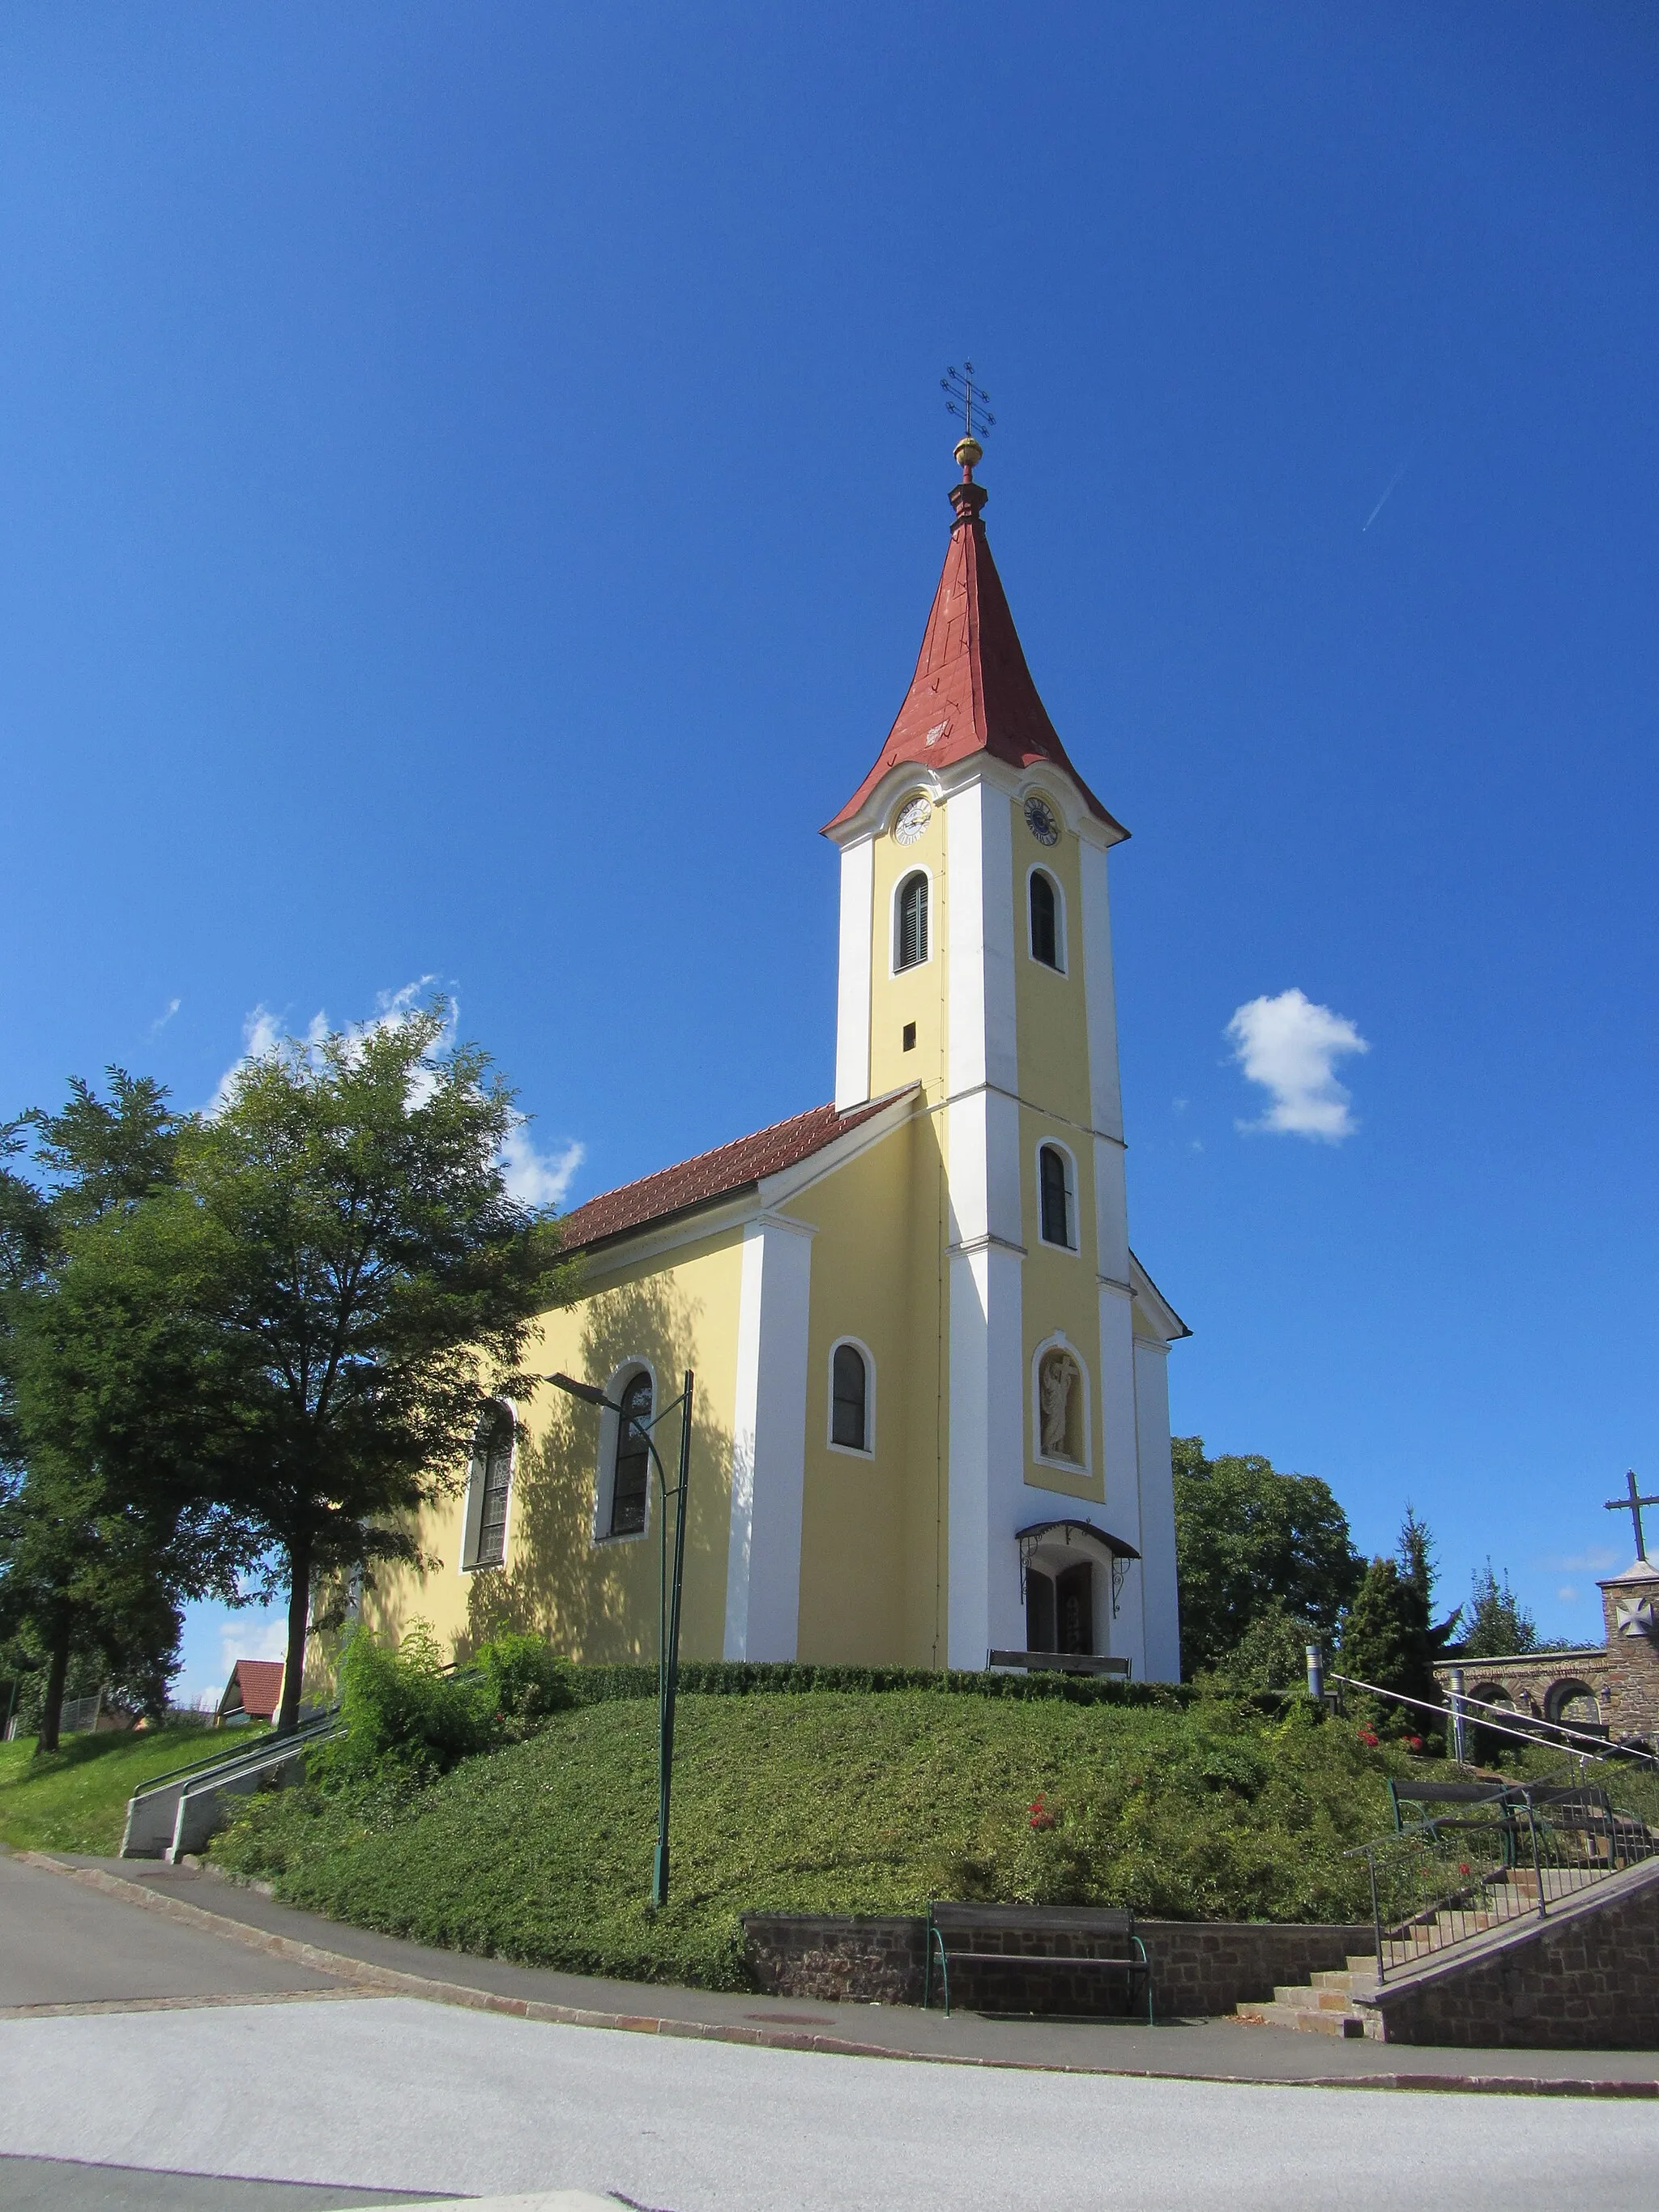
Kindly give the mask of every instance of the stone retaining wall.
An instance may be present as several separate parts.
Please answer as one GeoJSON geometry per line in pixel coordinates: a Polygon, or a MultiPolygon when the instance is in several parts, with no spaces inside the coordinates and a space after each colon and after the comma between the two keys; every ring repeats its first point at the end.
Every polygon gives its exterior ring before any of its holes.
{"type": "Polygon", "coordinates": [[[1607,1884],[1612,1893],[1590,1894],[1544,1920],[1508,1931],[1473,1956],[1449,1957],[1440,1966],[1418,1969],[1365,2001],[1367,2034],[1389,2043],[1483,2048],[1659,2050],[1659,1862],[1655,1860],[1607,1884]]]}
{"type": "MultiPolygon", "coordinates": [[[[1210,2016],[1231,2012],[1239,2002],[1269,2000],[1277,1984],[1304,1982],[1314,1971],[1341,1969],[1349,1954],[1371,1950],[1370,1927],[1191,1923],[1149,1920],[1137,1923],[1151,1965],[1157,2010],[1160,2016],[1210,2016]]],[[[774,1994],[824,2001],[854,2000],[920,2005],[923,1990],[925,1922],[919,1917],[747,1915],[743,1916],[745,1954],[758,1986],[774,1994]]],[[[1011,1939],[1009,1967],[962,1964],[952,1970],[953,2002],[971,2008],[1110,2013],[1125,2009],[1122,1978],[1085,1969],[1073,1976],[1050,1967],[1024,1974],[1013,1962],[1021,1955],[1089,1955],[1092,1946],[1072,1946],[1066,1938],[1030,1935],[1011,1939]]],[[[1001,1948],[1003,1939],[993,1937],[984,1948],[1001,1948]]]]}

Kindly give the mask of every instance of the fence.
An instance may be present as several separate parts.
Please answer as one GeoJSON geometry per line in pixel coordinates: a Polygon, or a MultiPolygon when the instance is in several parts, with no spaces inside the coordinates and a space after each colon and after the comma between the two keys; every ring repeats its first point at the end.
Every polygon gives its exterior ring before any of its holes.
{"type": "Polygon", "coordinates": [[[1452,1945],[1510,1921],[1547,1917],[1549,1910],[1625,1869],[1659,1855],[1659,1843],[1641,1819],[1614,1807],[1603,1789],[1578,1783],[1559,1785],[1495,1785],[1491,1797],[1463,1814],[1432,1817],[1346,1854],[1367,1859],[1379,1980],[1452,1945]]]}

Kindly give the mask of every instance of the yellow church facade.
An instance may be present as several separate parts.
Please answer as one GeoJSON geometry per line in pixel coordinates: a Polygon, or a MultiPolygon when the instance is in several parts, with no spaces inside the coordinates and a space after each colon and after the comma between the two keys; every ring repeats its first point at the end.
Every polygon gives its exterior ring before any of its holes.
{"type": "MultiPolygon", "coordinates": [[[[372,1625],[427,1619],[460,1652],[500,1626],[532,1629],[584,1662],[657,1656],[661,1492],[630,1416],[659,1413],[693,1372],[682,1643],[684,1657],[970,1668],[1053,1663],[1157,1680],[1180,1675],[1166,1357],[1186,1329],[1128,1249],[1107,856],[1126,835],[1073,768],[1036,694],[987,543],[974,443],[963,441],[950,544],[909,693],[874,767],[826,831],[842,856],[835,1100],[586,1203],[563,1225],[584,1266],[580,1297],[539,1322],[528,1364],[597,1387],[622,1414],[546,1387],[498,1411],[479,1441],[464,1492],[422,1529],[426,1570],[391,1576],[365,1599],[372,1625]]],[[[672,1471],[679,1440],[672,1412],[653,1432],[672,1471]]]]}

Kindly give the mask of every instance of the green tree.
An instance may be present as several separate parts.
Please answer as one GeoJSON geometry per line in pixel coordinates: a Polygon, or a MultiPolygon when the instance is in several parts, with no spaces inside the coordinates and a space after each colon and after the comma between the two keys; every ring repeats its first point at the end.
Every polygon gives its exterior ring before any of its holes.
{"type": "MultiPolygon", "coordinates": [[[[1425,1716],[1415,1708],[1392,1704],[1388,1694],[1432,1705],[1441,1702],[1432,1668],[1442,1656],[1458,1616],[1437,1626],[1431,1625],[1429,1603],[1422,1583],[1395,1559],[1373,1558],[1341,1622],[1340,1647],[1340,1673],[1384,1693],[1382,1717],[1418,1732],[1425,1724],[1425,1716]]],[[[1408,1512],[1407,1530],[1416,1527],[1426,1541],[1427,1534],[1408,1512]]]]}
{"type": "Polygon", "coordinates": [[[1488,1558],[1484,1568],[1473,1575],[1468,1629],[1462,1642],[1462,1655],[1471,1659],[1514,1656],[1540,1650],[1540,1641],[1534,1618],[1512,1592],[1506,1572],[1500,1583],[1488,1558]]]}
{"type": "Polygon", "coordinates": [[[89,1384],[118,1396],[131,1376],[106,1372],[104,1318],[87,1296],[80,1247],[87,1236],[119,1224],[170,1178],[179,1130],[159,1086],[112,1068],[107,1100],[77,1079],[58,1114],[33,1113],[3,1133],[8,1157],[17,1157],[27,1129],[34,1137],[33,1177],[7,1169],[0,1189],[0,1634],[37,1670],[40,1748],[57,1747],[64,1687],[77,1658],[129,1701],[148,1708],[164,1701],[179,1635],[179,1599],[201,1591],[213,1578],[192,1536],[190,1511],[174,1467],[157,1453],[129,1455],[118,1468],[89,1443],[78,1413],[89,1384]]]}
{"type": "Polygon", "coordinates": [[[1206,1457],[1201,1438],[1174,1439],[1176,1522],[1183,1665],[1188,1674],[1222,1668],[1257,1620],[1270,1613],[1281,1622],[1277,1639],[1286,1642],[1283,1622],[1290,1621],[1303,1641],[1328,1641],[1364,1570],[1352,1544],[1346,1516],[1326,1483],[1316,1477],[1279,1472],[1261,1455],[1206,1457]]]}
{"type": "Polygon", "coordinates": [[[1435,1585],[1438,1578],[1438,1562],[1435,1553],[1431,1531],[1416,1515],[1413,1506],[1408,1500],[1396,1547],[1396,1558],[1401,1577],[1419,1593],[1426,1613],[1431,1607],[1435,1585]]]}
{"type": "MultiPolygon", "coordinates": [[[[219,1111],[183,1132],[174,1187],[157,1192],[119,1224],[94,1224],[112,1345],[131,1340],[143,1437],[163,1437],[198,1497],[234,1514],[261,1590],[289,1594],[287,1666],[278,1727],[297,1722],[313,1578],[418,1557],[415,1516],[464,1480],[467,1450],[488,1399],[529,1388],[520,1370],[532,1320],[567,1293],[556,1224],[507,1193],[500,1154],[515,1119],[512,1096],[476,1046],[441,1048],[445,1021],[437,1006],[401,1019],[305,1045],[291,1041],[241,1066],[219,1111]]],[[[143,1449],[128,1408],[106,1401],[93,1409],[99,1444],[115,1460],[143,1449]]]]}

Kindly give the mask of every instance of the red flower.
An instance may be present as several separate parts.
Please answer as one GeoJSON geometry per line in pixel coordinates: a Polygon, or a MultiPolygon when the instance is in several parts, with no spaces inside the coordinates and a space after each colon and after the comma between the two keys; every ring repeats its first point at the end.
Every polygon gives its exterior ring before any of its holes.
{"type": "Polygon", "coordinates": [[[1374,1731],[1369,1729],[1362,1729],[1358,1733],[1358,1740],[1365,1747],[1375,1748],[1379,1747],[1379,1738],[1374,1731]]]}
{"type": "Polygon", "coordinates": [[[1420,1736],[1412,1735],[1407,1739],[1407,1748],[1413,1753],[1421,1753],[1424,1747],[1424,1741],[1420,1736]]]}
{"type": "Polygon", "coordinates": [[[1466,1863],[1459,1863],[1458,1870],[1461,1876],[1468,1876],[1471,1871],[1469,1864],[1466,1863]]]}
{"type": "Polygon", "coordinates": [[[1051,1830],[1057,1826],[1058,1814],[1046,1804],[1044,1795],[1041,1792],[1029,1809],[1029,1826],[1035,1831],[1051,1830]]]}

